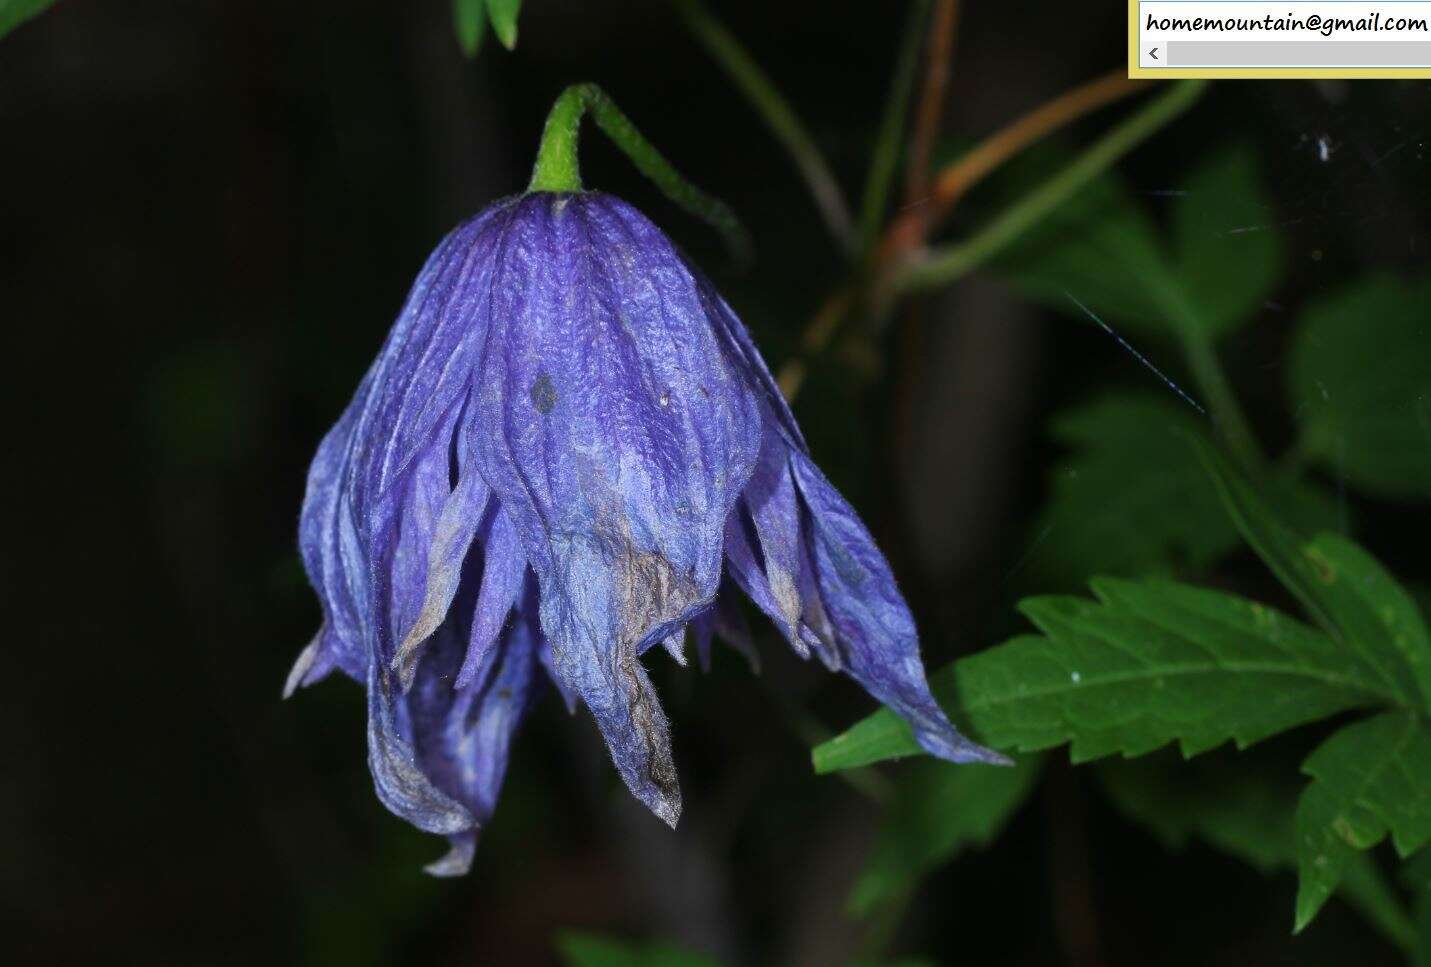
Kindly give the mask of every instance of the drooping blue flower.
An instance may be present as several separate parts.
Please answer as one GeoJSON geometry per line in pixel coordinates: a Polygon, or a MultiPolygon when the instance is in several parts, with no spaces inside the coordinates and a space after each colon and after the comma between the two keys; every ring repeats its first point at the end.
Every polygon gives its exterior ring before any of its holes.
{"type": "Polygon", "coordinates": [[[534,191],[496,204],[454,230],[430,257],[377,359],[314,458],[302,513],[300,543],[307,572],[323,603],[323,625],[290,674],[289,691],[340,670],[367,688],[369,761],[378,796],[389,809],[423,830],[449,836],[453,851],[430,870],[449,875],[468,869],[477,831],[494,810],[514,733],[545,682],[590,711],[628,788],[672,826],[682,809],[669,726],[640,658],[657,644],[681,659],[685,630],[692,628],[703,664],[713,635],[748,649],[730,587],[737,587],[768,615],[798,653],[847,673],[909,721],[923,749],[954,762],[1003,760],[959,735],[929,695],[912,619],[885,560],[855,513],[815,466],[796,423],[745,328],[712,287],[652,223],[624,201],[602,193],[534,191]]]}

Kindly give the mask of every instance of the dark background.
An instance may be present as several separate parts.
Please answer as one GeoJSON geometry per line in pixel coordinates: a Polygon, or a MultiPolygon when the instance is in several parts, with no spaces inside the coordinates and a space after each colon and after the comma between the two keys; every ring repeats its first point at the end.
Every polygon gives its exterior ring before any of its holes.
{"type": "MultiPolygon", "coordinates": [[[[807,751],[818,730],[844,728],[873,707],[857,687],[790,658],[765,628],[761,679],[726,652],[708,677],[651,660],[673,727],[688,811],[672,834],[625,796],[588,721],[544,700],[518,743],[505,794],[467,879],[437,882],[419,871],[443,846],[392,817],[375,800],[366,771],[361,690],[339,678],[280,702],[286,669],[320,619],[294,549],[306,463],[371,358],[426,253],[456,221],[524,185],[547,106],[566,83],[596,79],[685,174],[733,204],[757,239],[754,268],[737,275],[705,228],[677,212],[593,134],[584,140],[585,181],[638,203],[708,268],[777,365],[842,267],[785,155],[664,4],[528,0],[515,54],[489,41],[476,63],[461,58],[446,2],[63,2],[0,42],[0,308],[4,324],[6,686],[0,705],[0,945],[32,963],[546,963],[562,928],[670,939],[736,962],[833,963],[846,958],[864,930],[840,912],[879,815],[844,781],[812,775],[807,751]]],[[[929,666],[997,641],[1016,625],[1012,603],[1031,588],[1021,567],[1051,456],[1043,419],[1096,383],[1148,379],[1111,343],[975,276],[927,306],[926,383],[902,417],[886,403],[893,352],[826,358],[796,406],[817,456],[882,538],[921,618],[929,666]]],[[[955,963],[1394,963],[1379,937],[1336,903],[1303,938],[1288,937],[1294,885],[1197,846],[1173,855],[1103,806],[1081,774],[1061,766],[995,845],[935,875],[898,928],[892,949],[955,963]]],[[[1234,140],[1255,146],[1292,242],[1285,305],[1366,266],[1415,267],[1425,252],[1427,88],[1420,84],[1226,83],[1122,166],[1131,186],[1153,199],[1176,186],[1198,156],[1234,140]],[[1339,150],[1323,163],[1312,146],[1325,133],[1339,150]]],[[[860,184],[898,41],[903,5],[798,0],[716,5],[807,119],[851,194],[860,184]]],[[[1103,3],[965,4],[947,113],[944,153],[1125,58],[1126,6],[1103,3]]],[[[1286,329],[1274,312],[1232,344],[1226,358],[1266,438],[1286,439],[1275,374],[1286,329]]],[[[1365,514],[1364,529],[1393,570],[1416,569],[1416,549],[1395,509],[1365,514]]],[[[955,232],[982,217],[977,194],[956,219],[955,232]]],[[[1106,126],[1106,113],[1075,127],[1075,142],[1106,126]]]]}

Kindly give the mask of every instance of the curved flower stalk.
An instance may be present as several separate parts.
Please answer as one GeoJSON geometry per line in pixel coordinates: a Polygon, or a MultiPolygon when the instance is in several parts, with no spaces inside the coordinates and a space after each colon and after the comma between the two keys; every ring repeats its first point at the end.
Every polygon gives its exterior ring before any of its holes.
{"type": "Polygon", "coordinates": [[[761,357],[735,314],[656,226],[622,200],[546,180],[547,188],[498,202],[453,231],[430,257],[377,359],[314,458],[302,513],[300,541],[307,572],[323,603],[324,625],[293,668],[288,691],[339,670],[367,686],[369,762],[379,797],[390,810],[422,829],[450,837],[453,851],[429,870],[453,875],[469,868],[478,828],[492,815],[515,731],[546,681],[591,712],[624,782],[655,814],[674,826],[682,804],[668,722],[640,659],[657,644],[682,662],[685,631],[692,628],[703,664],[714,635],[749,650],[730,586],[738,587],[776,624],[796,651],[847,673],[909,721],[922,747],[953,762],[1002,760],[958,734],[934,702],[926,684],[914,625],[886,562],[855,513],[818,470],[761,357]]]}

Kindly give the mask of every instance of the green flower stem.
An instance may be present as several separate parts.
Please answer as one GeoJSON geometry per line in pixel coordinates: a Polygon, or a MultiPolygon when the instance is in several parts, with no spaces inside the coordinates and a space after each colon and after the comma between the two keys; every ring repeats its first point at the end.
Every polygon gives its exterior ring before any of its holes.
{"type": "Polygon", "coordinates": [[[578,156],[578,138],[580,121],[591,102],[603,96],[601,90],[594,85],[573,85],[563,91],[554,104],[545,123],[536,161],[528,191],[540,191],[573,192],[582,190],[578,156]]]}
{"type": "Polygon", "coordinates": [[[734,82],[793,160],[807,186],[830,233],[847,254],[856,254],[856,236],[849,206],[836,178],[817,145],[790,105],[737,39],[696,0],[673,0],[695,38],[734,82]]]}
{"type": "Polygon", "coordinates": [[[919,54],[931,0],[917,0],[910,10],[881,128],[872,157],[862,199],[859,236],[861,249],[866,254],[873,249],[881,229],[900,152],[900,142],[905,127],[919,60],[919,54]]]}
{"type": "Polygon", "coordinates": [[[578,156],[579,127],[583,116],[589,112],[598,127],[666,197],[722,234],[738,261],[747,257],[750,248],[749,237],[729,206],[691,185],[638,130],[598,85],[586,83],[568,87],[559,95],[547,118],[528,190],[534,192],[578,192],[582,190],[578,156]]]}
{"type": "Polygon", "coordinates": [[[1061,171],[1007,208],[988,225],[964,242],[932,250],[924,259],[896,273],[889,284],[893,295],[942,287],[951,283],[994,256],[1089,182],[1162,127],[1191,107],[1208,84],[1200,79],[1173,82],[1167,90],[1110,131],[1061,171]]]}

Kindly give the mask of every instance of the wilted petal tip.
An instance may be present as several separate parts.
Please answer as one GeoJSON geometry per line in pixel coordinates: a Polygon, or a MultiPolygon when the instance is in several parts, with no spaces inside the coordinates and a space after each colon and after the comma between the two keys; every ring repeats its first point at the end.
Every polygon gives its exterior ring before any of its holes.
{"type": "Polygon", "coordinates": [[[282,692],[282,698],[287,701],[303,684],[306,677],[317,661],[322,633],[321,629],[319,634],[302,650],[288,673],[282,692]]]}

